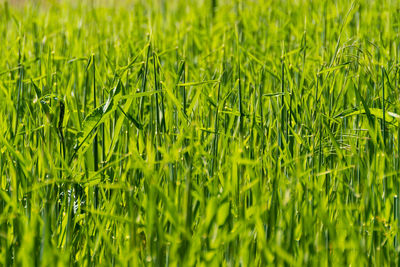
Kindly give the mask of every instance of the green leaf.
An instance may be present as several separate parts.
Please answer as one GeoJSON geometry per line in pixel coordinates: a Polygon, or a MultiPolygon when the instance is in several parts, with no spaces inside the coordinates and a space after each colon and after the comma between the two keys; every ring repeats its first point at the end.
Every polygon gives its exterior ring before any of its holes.
{"type": "Polygon", "coordinates": [[[82,146],[88,139],[91,134],[96,128],[99,125],[112,113],[111,111],[115,110],[117,106],[114,104],[116,95],[121,91],[116,88],[120,86],[117,85],[111,93],[106,102],[95,109],[85,118],[82,124],[82,131],[78,134],[78,138],[77,143],[74,148],[75,151],[79,150],[82,146]]]}
{"type": "Polygon", "coordinates": [[[328,68],[322,70],[317,73],[317,75],[319,75],[327,72],[331,72],[342,68],[350,64],[352,62],[345,62],[345,63],[338,65],[328,68]]]}
{"type": "Polygon", "coordinates": [[[208,80],[206,81],[194,82],[180,83],[177,85],[181,87],[186,86],[197,86],[205,84],[214,83],[216,83],[220,81],[218,80],[208,80]]]}
{"type": "Polygon", "coordinates": [[[229,202],[225,202],[218,208],[217,221],[218,225],[223,225],[228,217],[230,212],[230,207],[229,202]]]}
{"type": "Polygon", "coordinates": [[[77,146],[73,149],[77,150],[82,146],[89,136],[95,129],[98,125],[106,119],[111,112],[110,111],[114,109],[112,100],[108,101],[107,99],[107,102],[93,110],[85,119],[82,126],[82,130],[78,135],[78,139],[77,146]]]}
{"type": "Polygon", "coordinates": [[[322,121],[325,127],[326,131],[327,132],[330,139],[335,149],[337,154],[340,159],[343,159],[343,155],[340,146],[337,141],[331,130],[330,126],[324,120],[322,121]]]}
{"type": "MultiPolygon", "coordinates": [[[[379,108],[369,108],[368,111],[364,109],[360,109],[343,115],[342,117],[348,117],[356,115],[362,115],[373,116],[380,119],[383,119],[383,110],[379,108]]],[[[392,112],[385,112],[386,116],[385,117],[385,121],[394,126],[397,127],[399,123],[400,119],[400,115],[396,113],[392,112]]]]}
{"type": "Polygon", "coordinates": [[[51,117],[50,116],[50,108],[48,104],[42,97],[42,93],[41,91],[33,81],[32,79],[31,82],[33,86],[36,93],[37,97],[39,100],[40,105],[42,109],[46,115],[49,121],[50,121],[51,117]]]}
{"type": "Polygon", "coordinates": [[[203,221],[206,223],[204,223],[207,228],[209,227],[211,223],[214,219],[216,210],[217,210],[217,202],[216,198],[213,198],[209,200],[207,204],[205,220],[203,221]]]}
{"type": "MultiPolygon", "coordinates": [[[[107,161],[109,161],[111,156],[112,156],[112,151],[114,151],[114,148],[117,142],[117,140],[119,137],[120,132],[122,127],[123,122],[125,117],[124,116],[120,116],[118,119],[116,125],[115,123],[114,135],[111,142],[108,156],[107,157],[107,161]]],[[[133,98],[128,98],[125,104],[123,109],[125,113],[128,111],[133,101],[133,98]]]]}
{"type": "Polygon", "coordinates": [[[362,97],[358,87],[356,85],[353,80],[353,87],[356,94],[357,99],[362,102],[362,104],[364,108],[365,113],[367,116],[369,122],[372,129],[374,128],[374,122],[372,117],[371,114],[370,110],[366,103],[365,99],[362,97]]]}

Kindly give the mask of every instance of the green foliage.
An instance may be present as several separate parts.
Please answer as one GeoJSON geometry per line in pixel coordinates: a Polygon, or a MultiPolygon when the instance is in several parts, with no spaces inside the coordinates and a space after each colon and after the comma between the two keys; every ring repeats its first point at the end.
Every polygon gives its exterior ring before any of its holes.
{"type": "Polygon", "coordinates": [[[159,0],[21,1],[7,0],[0,4],[0,122],[0,266],[330,266],[365,265],[386,266],[399,265],[400,91],[399,38],[400,2],[388,0],[333,1],[300,1],[159,0]]]}

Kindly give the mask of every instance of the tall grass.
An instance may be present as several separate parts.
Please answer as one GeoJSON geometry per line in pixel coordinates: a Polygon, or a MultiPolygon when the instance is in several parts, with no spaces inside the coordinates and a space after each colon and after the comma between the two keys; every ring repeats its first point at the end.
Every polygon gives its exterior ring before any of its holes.
{"type": "Polygon", "coordinates": [[[400,4],[396,1],[275,1],[181,0],[171,1],[157,0],[101,1],[77,1],[3,2],[0,7],[0,101],[0,265],[46,265],[165,266],[364,265],[399,265],[399,193],[400,141],[399,42],[400,4]]]}

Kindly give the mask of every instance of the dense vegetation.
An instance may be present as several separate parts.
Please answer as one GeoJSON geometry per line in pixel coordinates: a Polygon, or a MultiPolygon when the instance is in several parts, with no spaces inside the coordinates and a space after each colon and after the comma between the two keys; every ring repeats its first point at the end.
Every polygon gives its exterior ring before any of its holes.
{"type": "Polygon", "coordinates": [[[333,265],[399,265],[399,239],[400,95],[399,43],[400,2],[391,0],[350,2],[346,0],[326,1],[135,0],[116,1],[76,1],[4,2],[0,7],[0,234],[0,265],[39,265],[193,266],[333,265]]]}

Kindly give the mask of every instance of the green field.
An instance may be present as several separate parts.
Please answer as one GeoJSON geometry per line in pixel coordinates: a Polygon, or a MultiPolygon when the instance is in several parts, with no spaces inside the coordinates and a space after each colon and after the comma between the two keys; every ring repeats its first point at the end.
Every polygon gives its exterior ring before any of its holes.
{"type": "Polygon", "coordinates": [[[216,0],[12,1],[2,0],[0,7],[0,266],[380,266],[400,265],[399,199],[400,187],[400,34],[400,0],[362,0],[353,2],[345,0],[310,1],[302,0],[216,0]]]}

